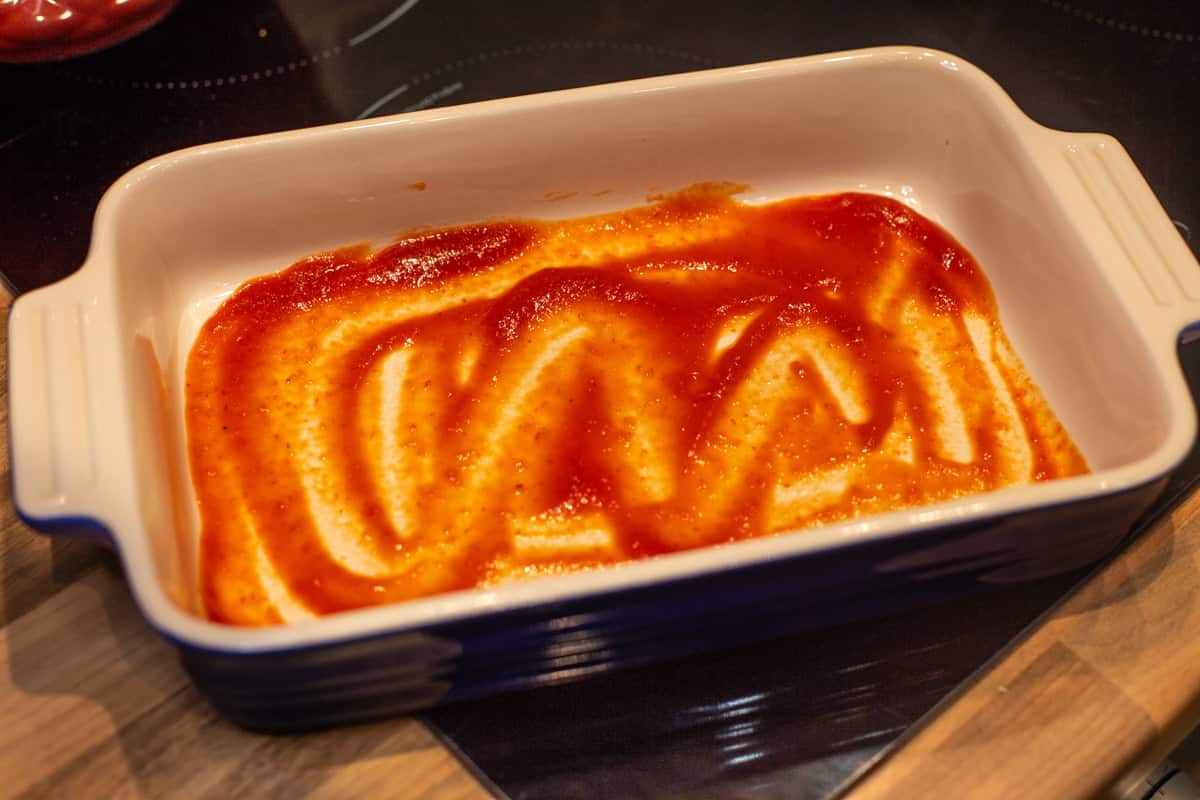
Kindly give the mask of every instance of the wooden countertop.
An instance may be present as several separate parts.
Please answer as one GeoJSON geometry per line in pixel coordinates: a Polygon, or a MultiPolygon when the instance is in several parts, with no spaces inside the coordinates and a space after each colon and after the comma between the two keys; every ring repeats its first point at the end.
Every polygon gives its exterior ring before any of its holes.
{"type": "MultiPolygon", "coordinates": [[[[258,796],[485,798],[489,794],[419,720],[401,719],[305,736],[271,737],[246,733],[220,720],[192,687],[170,648],[143,622],[128,593],[116,559],[104,547],[86,540],[42,537],[19,523],[12,508],[7,441],[0,441],[0,796],[227,797],[248,791],[258,796]]],[[[849,797],[1063,798],[1096,796],[1165,755],[1200,718],[1200,496],[1195,494],[1047,617],[1014,651],[949,701],[897,753],[866,774],[849,797]]],[[[5,341],[0,327],[0,438],[7,432],[5,341]]],[[[7,300],[0,298],[0,323],[7,312],[7,300]]]]}
{"type": "Polygon", "coordinates": [[[873,800],[886,797],[1023,798],[1123,797],[1200,722],[1200,490],[1195,492],[1108,563],[1028,631],[1017,646],[933,710],[891,757],[883,760],[848,793],[847,800],[873,800]]]}

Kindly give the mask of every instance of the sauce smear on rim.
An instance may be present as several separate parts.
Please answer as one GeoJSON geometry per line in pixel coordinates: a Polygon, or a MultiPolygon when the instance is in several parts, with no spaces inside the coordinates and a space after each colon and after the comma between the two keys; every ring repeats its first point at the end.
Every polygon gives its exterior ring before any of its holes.
{"type": "Polygon", "coordinates": [[[315,256],[241,286],[205,324],[188,359],[186,396],[190,465],[201,511],[201,591],[209,618],[231,624],[269,624],[527,577],[571,572],[1087,472],[1083,458],[1026,374],[1000,327],[991,287],[972,257],[942,229],[896,201],[863,193],[805,197],[755,207],[735,202],[726,185],[702,185],[629,211],[564,221],[502,221],[411,234],[375,253],[361,246],[315,256]]]}

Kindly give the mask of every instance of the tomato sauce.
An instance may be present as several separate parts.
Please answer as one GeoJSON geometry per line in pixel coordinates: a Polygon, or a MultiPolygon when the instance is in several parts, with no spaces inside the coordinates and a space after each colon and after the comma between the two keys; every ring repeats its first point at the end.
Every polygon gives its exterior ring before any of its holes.
{"type": "Polygon", "coordinates": [[[205,324],[188,359],[186,395],[190,462],[201,513],[201,593],[210,618],[232,624],[270,624],[449,591],[609,565],[1086,472],[1085,461],[1026,374],[1000,327],[991,287],[970,254],[941,229],[898,201],[862,193],[807,197],[763,205],[738,204],[721,185],[702,185],[647,206],[601,216],[559,221],[502,221],[413,233],[374,253],[364,246],[317,255],[240,287],[205,324]]]}

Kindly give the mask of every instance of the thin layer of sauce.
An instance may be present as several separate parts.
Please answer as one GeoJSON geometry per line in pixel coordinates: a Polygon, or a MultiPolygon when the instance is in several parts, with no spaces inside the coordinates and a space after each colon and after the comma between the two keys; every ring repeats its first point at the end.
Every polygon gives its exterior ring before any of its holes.
{"type": "Polygon", "coordinates": [[[860,194],[805,197],[759,206],[739,204],[720,186],[702,186],[626,212],[564,221],[505,221],[414,233],[375,253],[362,246],[319,255],[241,286],[205,324],[188,359],[186,396],[190,463],[201,512],[201,593],[209,617],[228,624],[263,625],[522,578],[592,568],[923,504],[1004,487],[1083,473],[1086,463],[1027,376],[1002,331],[990,285],[971,256],[942,229],[895,200],[860,194]]]}

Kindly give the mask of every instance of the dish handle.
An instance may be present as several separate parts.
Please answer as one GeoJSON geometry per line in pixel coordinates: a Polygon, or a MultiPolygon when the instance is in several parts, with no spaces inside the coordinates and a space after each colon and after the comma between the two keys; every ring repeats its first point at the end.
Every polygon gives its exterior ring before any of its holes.
{"type": "Polygon", "coordinates": [[[116,508],[119,487],[133,488],[120,480],[123,461],[128,458],[129,444],[121,439],[129,421],[118,405],[118,339],[111,304],[83,269],[63,281],[16,298],[8,320],[9,412],[9,442],[14,507],[27,523],[43,532],[94,535],[111,539],[110,531],[119,528],[109,514],[116,508]]]}
{"type": "Polygon", "coordinates": [[[1184,338],[1200,337],[1200,265],[1183,237],[1183,230],[1176,226],[1127,151],[1115,138],[1102,134],[1085,134],[1051,131],[1053,146],[1047,150],[1054,168],[1046,173],[1063,175],[1061,190],[1075,196],[1069,208],[1081,216],[1081,228],[1101,238],[1090,243],[1103,254],[1111,276],[1125,296],[1140,299],[1146,322],[1154,328],[1164,328],[1172,350],[1182,332],[1184,338]]]}

